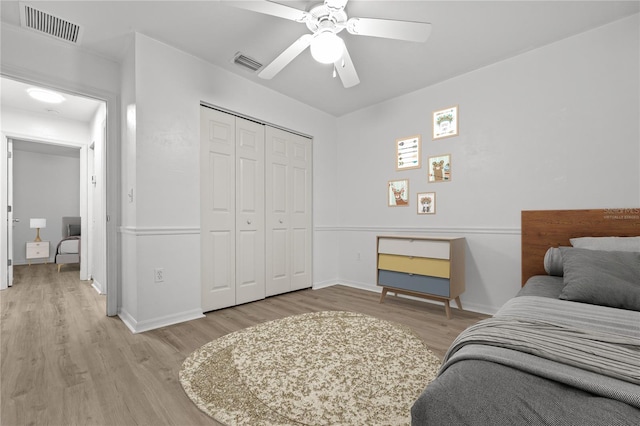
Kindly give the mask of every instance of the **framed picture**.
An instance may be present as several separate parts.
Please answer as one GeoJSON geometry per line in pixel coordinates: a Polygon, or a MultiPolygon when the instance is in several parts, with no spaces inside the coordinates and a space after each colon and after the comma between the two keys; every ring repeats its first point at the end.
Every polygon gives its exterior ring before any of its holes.
{"type": "Polygon", "coordinates": [[[388,186],[388,204],[390,207],[405,206],[409,206],[409,181],[406,179],[400,180],[389,181],[388,186]]]}
{"type": "Polygon", "coordinates": [[[417,193],[417,214],[436,214],[436,192],[425,192],[423,193],[417,193]]]}
{"type": "Polygon", "coordinates": [[[402,170],[420,168],[421,166],[421,137],[419,135],[409,137],[400,139],[396,139],[396,170],[402,170]]]}
{"type": "Polygon", "coordinates": [[[451,154],[446,154],[444,155],[434,156],[428,157],[428,182],[445,182],[451,180],[451,154]]]}
{"type": "Polygon", "coordinates": [[[454,106],[445,109],[433,112],[433,140],[449,137],[456,136],[458,135],[458,106],[454,106]]]}

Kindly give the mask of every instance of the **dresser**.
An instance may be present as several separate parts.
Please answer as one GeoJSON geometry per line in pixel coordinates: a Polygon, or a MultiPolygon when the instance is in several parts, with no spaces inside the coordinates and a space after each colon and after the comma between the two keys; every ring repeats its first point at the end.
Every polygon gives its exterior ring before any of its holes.
{"type": "Polygon", "coordinates": [[[409,295],[444,302],[446,317],[451,318],[450,300],[455,300],[459,310],[463,310],[459,296],[465,291],[465,239],[460,237],[428,237],[406,236],[377,236],[377,285],[382,287],[382,293],[380,303],[383,303],[387,292],[409,295]]]}
{"type": "Polygon", "coordinates": [[[44,263],[47,263],[49,259],[49,248],[50,246],[48,241],[41,241],[37,242],[26,242],[26,258],[30,266],[32,259],[46,259],[44,263]]]}

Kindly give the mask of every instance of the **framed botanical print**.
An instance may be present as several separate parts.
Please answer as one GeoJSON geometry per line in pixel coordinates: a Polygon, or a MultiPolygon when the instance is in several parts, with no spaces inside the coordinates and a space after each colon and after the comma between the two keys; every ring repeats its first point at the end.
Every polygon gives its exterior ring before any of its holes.
{"type": "Polygon", "coordinates": [[[458,106],[454,106],[445,109],[433,112],[433,138],[434,140],[458,135],[458,106]]]}

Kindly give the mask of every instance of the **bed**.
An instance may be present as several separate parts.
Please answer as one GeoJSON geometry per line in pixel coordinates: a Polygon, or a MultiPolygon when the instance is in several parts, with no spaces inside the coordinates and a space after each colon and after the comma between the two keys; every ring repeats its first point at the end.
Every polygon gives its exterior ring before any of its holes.
{"type": "Polygon", "coordinates": [[[62,217],[62,234],[64,237],[58,244],[56,248],[55,262],[57,265],[58,274],[60,271],[62,266],[70,264],[76,264],[80,263],[81,224],[81,217],[62,217]]]}
{"type": "Polygon", "coordinates": [[[429,384],[415,402],[411,411],[412,425],[639,425],[640,419],[640,208],[620,209],[522,211],[522,289],[492,317],[468,328],[456,338],[445,356],[437,378],[429,384]]]}

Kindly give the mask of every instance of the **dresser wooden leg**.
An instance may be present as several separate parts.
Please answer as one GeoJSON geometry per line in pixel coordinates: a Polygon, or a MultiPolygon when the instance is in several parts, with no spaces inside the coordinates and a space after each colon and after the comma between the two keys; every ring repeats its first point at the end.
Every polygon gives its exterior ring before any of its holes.
{"type": "Polygon", "coordinates": [[[383,287],[381,295],[380,302],[378,303],[383,303],[385,297],[387,293],[387,289],[383,287]]]}
{"type": "Polygon", "coordinates": [[[463,309],[459,296],[455,298],[456,303],[459,310],[463,310],[463,309]]]}
{"type": "Polygon", "coordinates": [[[447,301],[444,301],[445,308],[445,312],[448,319],[451,319],[451,310],[449,302],[449,300],[445,300],[447,301]]]}

